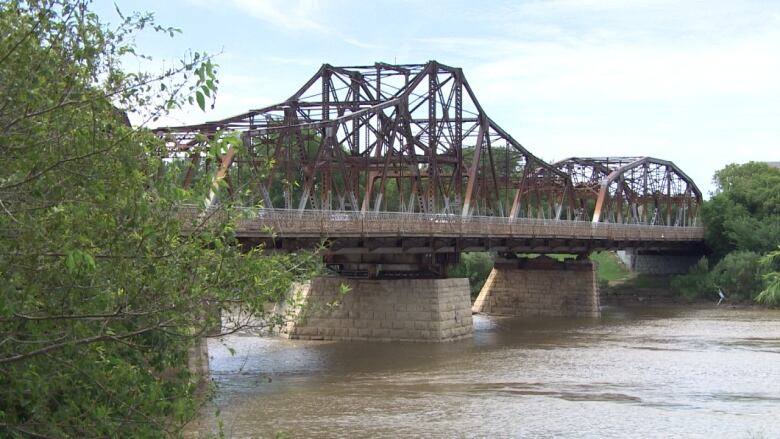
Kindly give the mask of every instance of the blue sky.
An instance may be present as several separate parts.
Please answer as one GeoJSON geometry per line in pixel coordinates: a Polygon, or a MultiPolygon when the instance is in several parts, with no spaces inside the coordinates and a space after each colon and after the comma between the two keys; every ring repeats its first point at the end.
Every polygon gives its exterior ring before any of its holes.
{"type": "MultiPolygon", "coordinates": [[[[440,1],[380,0],[374,1],[318,0],[115,0],[122,12],[137,10],[154,12],[158,23],[182,28],[183,34],[173,39],[150,35],[137,38],[140,51],[154,56],[155,62],[137,67],[153,69],[182,56],[188,48],[218,54],[220,86],[216,107],[206,114],[197,109],[171,115],[170,123],[193,123],[228,116],[289,98],[324,62],[334,65],[364,65],[376,62],[423,63],[431,59],[462,68],[487,114],[527,148],[542,159],[555,160],[573,156],[653,156],[674,161],[693,178],[705,193],[710,191],[712,173],[730,162],[780,161],[780,1],[660,0],[440,1]]],[[[118,22],[113,0],[96,0],[94,7],[104,21],[118,22]]]]}

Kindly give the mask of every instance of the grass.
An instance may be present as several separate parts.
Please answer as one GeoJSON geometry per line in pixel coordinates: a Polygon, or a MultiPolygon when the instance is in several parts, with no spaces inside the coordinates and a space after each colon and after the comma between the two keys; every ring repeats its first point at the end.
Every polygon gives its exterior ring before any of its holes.
{"type": "Polygon", "coordinates": [[[623,265],[615,254],[611,252],[593,252],[590,257],[591,260],[597,262],[598,266],[597,277],[600,282],[609,282],[622,281],[628,279],[632,274],[623,265]]]}
{"type": "Polygon", "coordinates": [[[661,275],[630,272],[613,252],[595,252],[590,255],[590,259],[598,263],[597,277],[600,288],[605,288],[608,294],[620,295],[628,293],[635,294],[643,290],[666,291],[671,291],[671,275],[661,275]]]}
{"type": "MultiPolygon", "coordinates": [[[[626,292],[624,291],[635,292],[639,290],[658,290],[671,291],[671,275],[646,274],[630,272],[614,252],[604,251],[600,252],[594,252],[588,257],[597,264],[597,280],[601,288],[606,288],[613,293],[626,292]]],[[[546,254],[546,256],[559,261],[577,258],[572,254],[546,254]]],[[[542,255],[534,253],[529,253],[517,256],[532,259],[542,255]]]]}
{"type": "MultiPolygon", "coordinates": [[[[618,258],[615,253],[604,251],[602,252],[595,252],[590,255],[590,259],[598,264],[597,278],[600,283],[605,285],[610,282],[629,280],[633,280],[637,277],[642,277],[628,271],[618,258]]],[[[575,259],[577,255],[571,254],[546,254],[546,256],[559,261],[563,261],[567,259],[575,259]]],[[[522,254],[522,257],[532,259],[540,256],[540,254],[534,253],[522,254]]],[[[645,283],[645,279],[636,279],[641,283],[645,283]]]]}

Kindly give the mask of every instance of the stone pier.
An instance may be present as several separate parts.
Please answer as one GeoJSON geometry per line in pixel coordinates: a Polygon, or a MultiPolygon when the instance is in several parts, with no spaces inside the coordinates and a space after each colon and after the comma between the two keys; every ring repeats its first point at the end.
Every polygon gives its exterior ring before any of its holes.
{"type": "Polygon", "coordinates": [[[340,277],[322,277],[296,286],[291,295],[290,302],[301,306],[296,311],[292,322],[288,323],[282,332],[292,339],[366,341],[381,341],[444,342],[470,337],[473,333],[468,279],[401,279],[385,280],[351,279],[340,277]],[[341,295],[341,284],[347,285],[351,291],[341,295]]]}
{"type": "Polygon", "coordinates": [[[560,262],[543,256],[536,259],[520,259],[498,260],[490,274],[472,308],[474,312],[492,315],[519,316],[582,317],[600,317],[600,306],[595,264],[588,260],[583,260],[560,262]]]}
{"type": "Polygon", "coordinates": [[[209,366],[209,359],[207,339],[202,337],[193,341],[193,345],[188,349],[187,363],[187,367],[192,374],[192,381],[203,387],[208,380],[210,371],[209,366]]]}

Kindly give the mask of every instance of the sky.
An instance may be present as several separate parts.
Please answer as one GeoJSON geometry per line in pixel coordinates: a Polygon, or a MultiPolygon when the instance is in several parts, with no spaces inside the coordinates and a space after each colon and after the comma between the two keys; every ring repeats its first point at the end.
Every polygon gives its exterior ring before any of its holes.
{"type": "Polygon", "coordinates": [[[325,63],[333,65],[368,65],[378,62],[408,64],[435,61],[461,68],[487,114],[536,156],[551,161],[577,156],[650,156],[673,161],[694,180],[706,195],[713,190],[712,173],[728,164],[755,161],[780,161],[780,1],[613,0],[451,1],[376,0],[371,2],[336,0],[95,0],[93,8],[105,22],[118,23],[115,5],[125,14],[132,11],[154,12],[157,23],[182,29],[182,34],[172,38],[145,33],[137,38],[138,51],[153,56],[153,61],[129,61],[128,69],[154,70],[183,57],[189,49],[216,54],[220,84],[215,108],[205,113],[196,108],[172,114],[164,123],[189,124],[225,117],[286,100],[325,63]]]}

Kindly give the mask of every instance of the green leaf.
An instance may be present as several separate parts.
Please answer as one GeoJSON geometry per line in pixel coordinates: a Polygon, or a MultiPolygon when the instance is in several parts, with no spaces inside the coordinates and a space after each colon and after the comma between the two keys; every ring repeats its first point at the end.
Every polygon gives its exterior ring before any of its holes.
{"type": "Polygon", "coordinates": [[[70,273],[74,273],[76,272],[77,262],[76,263],[77,253],[74,251],[70,251],[72,252],[68,252],[66,256],[65,263],[67,269],[70,273]]]}
{"type": "Polygon", "coordinates": [[[197,90],[196,94],[196,98],[198,105],[202,111],[205,111],[205,98],[202,92],[197,90]]]}

